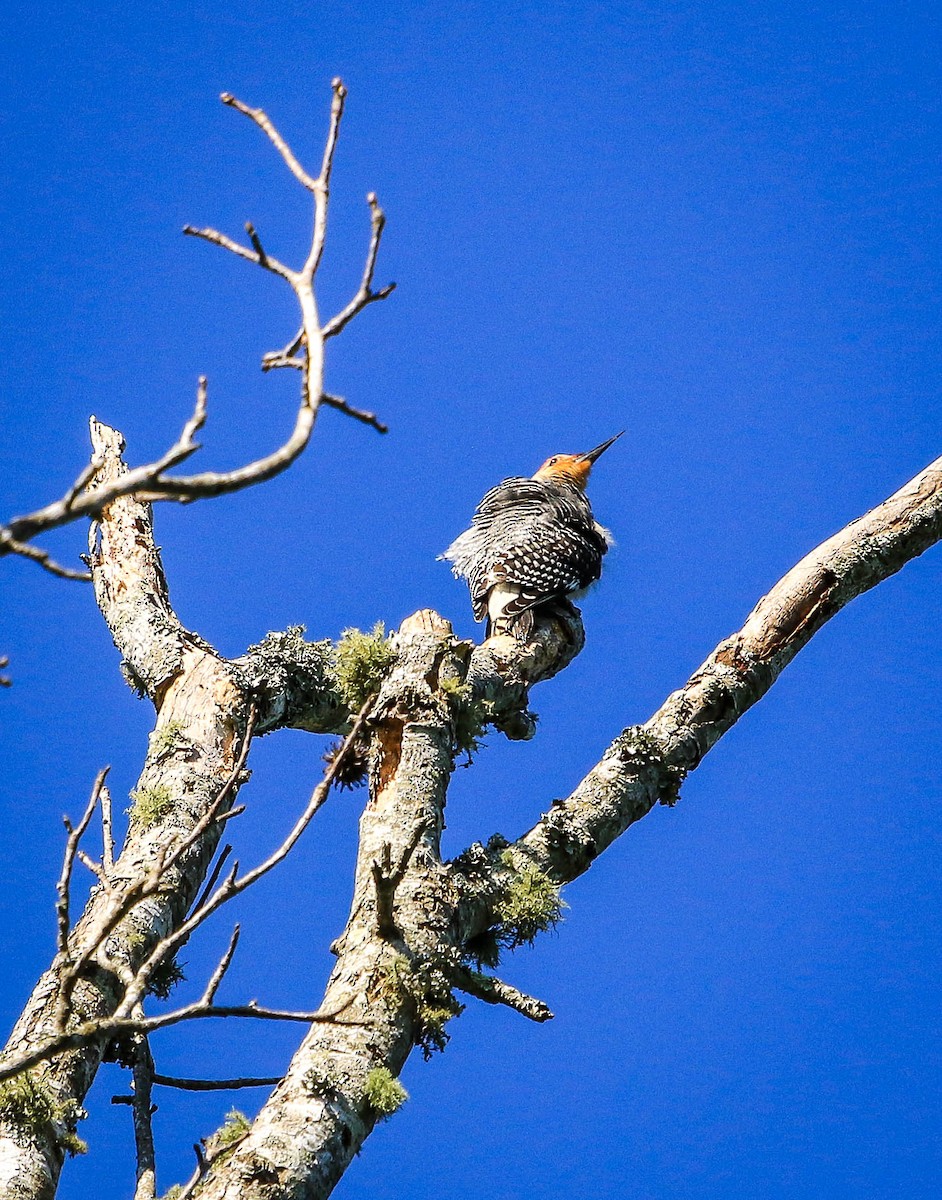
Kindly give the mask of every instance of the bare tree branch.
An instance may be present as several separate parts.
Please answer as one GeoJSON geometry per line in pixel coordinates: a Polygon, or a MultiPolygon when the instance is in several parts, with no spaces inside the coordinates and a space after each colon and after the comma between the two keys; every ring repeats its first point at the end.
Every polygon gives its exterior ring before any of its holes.
{"type": "MultiPolygon", "coordinates": [[[[201,888],[228,813],[220,808],[220,790],[228,807],[246,776],[244,765],[257,697],[268,730],[295,719],[304,728],[338,733],[349,714],[335,687],[330,644],[311,645],[293,634],[271,635],[237,664],[228,662],[198,637],[184,629],[171,608],[148,507],[131,496],[120,496],[103,510],[100,526],[92,529],[90,554],[96,597],[121,654],[128,680],[152,699],[159,717],[137,788],[128,839],[111,872],[98,868],[111,887],[94,888],[83,915],[70,935],[67,961],[56,960],[38,982],[8,1041],[1,1064],[9,1075],[43,1062],[43,1077],[62,1102],[81,1105],[110,1039],[208,1015],[285,1020],[307,1016],[249,1006],[196,1006],[143,1027],[133,1021],[110,1025],[140,962],[167,931],[183,922],[201,888]]],[[[22,1177],[56,1181],[62,1165],[61,1148],[52,1127],[34,1128],[0,1128],[0,1192],[22,1177]]],[[[104,484],[123,482],[122,435],[96,422],[93,426],[96,478],[104,484]]]]}
{"type": "MultiPolygon", "coordinates": [[[[175,443],[155,462],[129,470],[121,458],[125,442],[117,431],[92,419],[93,457],[61,499],[0,529],[0,554],[16,552],[38,534],[82,517],[96,518],[90,531],[89,560],[96,598],[121,655],[127,681],[152,700],[159,718],[133,800],[130,833],[116,863],[112,840],[110,798],[102,797],[103,848],[99,865],[74,842],[68,850],[58,895],[57,924],[62,952],[37,984],[0,1060],[0,1080],[43,1063],[43,1077],[62,1104],[80,1106],[109,1042],[195,1019],[225,1017],[341,1024],[348,1005],[346,999],[312,1012],[285,1011],[256,1004],[218,1005],[214,998],[235,947],[233,939],[199,1000],[170,1012],[145,1017],[141,1008],[151,975],[218,906],[275,867],[291,849],[325,798],[342,757],[314,791],[305,813],[276,852],[242,879],[236,869],[221,883],[200,891],[225,822],[242,809],[233,806],[256,725],[265,732],[290,722],[315,731],[338,732],[349,726],[350,712],[339,685],[331,644],[307,644],[293,632],[269,636],[237,662],[228,662],[181,624],[172,609],[153,533],[149,500],[187,501],[250,485],[284,469],[306,446],[323,392],[323,341],[313,284],[325,243],[329,180],[346,90],[336,80],[327,142],[320,177],[312,181],[315,232],[302,270],[282,269],[299,302],[302,329],[301,398],[293,432],[279,450],[232,472],[206,472],[187,477],[172,473],[200,448],[195,439],[206,418],[207,386],[201,379],[194,408],[175,443]],[[81,920],[69,931],[68,885],[76,858],[98,879],[81,920]]],[[[53,1188],[63,1159],[54,1129],[6,1124],[0,1130],[0,1192],[21,1178],[42,1179],[53,1188]]],[[[238,253],[277,273],[282,264],[267,254],[253,226],[248,228],[251,251],[232,243],[238,253]]],[[[263,127],[290,166],[296,161],[265,115],[238,105],[263,127]]],[[[332,406],[381,430],[379,419],[332,396],[332,406]]],[[[46,552],[30,546],[28,556],[46,563],[46,552]]],[[[351,741],[360,733],[365,711],[353,725],[351,741]]],[[[149,1189],[145,1153],[140,1185],[149,1189]]],[[[375,264],[375,232],[367,258],[375,264]]]]}
{"type": "Polygon", "coordinates": [[[246,222],[245,228],[254,249],[258,257],[259,265],[267,268],[269,260],[254,225],[250,222],[246,222]]]}
{"type": "Polygon", "coordinates": [[[782,671],[814,634],[852,599],[887,579],[942,538],[942,457],[881,504],[821,544],[789,571],[758,603],[739,632],[724,640],[678,692],[674,692],[640,730],[626,730],[608,749],[602,759],[565,801],[557,804],[513,846],[513,853],[562,883],[578,877],[611,842],[663,798],[673,799],[681,776],[696,767],[713,745],[767,692],[782,671]]]}
{"type": "Polygon", "coordinates": [[[227,972],[234,956],[240,936],[240,926],[236,924],[225,952],[213,972],[204,990],[201,1002],[207,1008],[212,1007],[217,991],[227,972]]]}
{"type": "MultiPolygon", "coordinates": [[[[182,232],[186,235],[209,242],[273,273],[290,282],[294,274],[291,270],[274,258],[257,249],[249,250],[224,234],[212,228],[198,228],[188,224],[184,226],[182,232]]],[[[248,228],[255,232],[250,224],[248,228]]]]}
{"type": "Polygon", "coordinates": [[[247,1088],[271,1087],[280,1082],[281,1076],[267,1077],[242,1077],[214,1080],[185,1078],[158,1074],[154,1076],[154,1084],[180,1090],[200,1092],[224,1090],[235,1090],[247,1088]]]}
{"type": "Polygon", "coordinates": [[[110,767],[105,767],[97,774],[87,806],[78,826],[74,828],[66,815],[63,820],[68,834],[63,863],[57,887],[57,948],[59,954],[64,960],[68,952],[68,938],[70,927],[69,904],[70,904],[69,891],[73,866],[80,841],[90,822],[105,784],[105,780],[110,767]]]}
{"type": "Polygon", "coordinates": [[[537,998],[525,994],[506,982],[480,972],[465,969],[455,971],[452,975],[455,985],[461,990],[488,1004],[500,1004],[511,1008],[533,1021],[542,1023],[553,1018],[553,1013],[545,1003],[537,998]]]}
{"type": "MultiPolygon", "coordinates": [[[[246,115],[265,132],[283,159],[296,180],[309,191],[315,191],[316,181],[307,174],[270,120],[262,109],[252,109],[230,93],[224,92],[220,97],[222,103],[246,115]]],[[[331,157],[336,140],[336,123],[340,118],[334,118],[332,109],[331,132],[328,145],[331,157]]],[[[336,78],[332,83],[336,106],[338,90],[343,91],[340,100],[341,106],[346,93],[336,78]]]]}
{"type": "Polygon", "coordinates": [[[7,554],[13,554],[35,562],[48,572],[60,578],[87,582],[92,578],[89,572],[66,567],[53,560],[48,552],[14,537],[10,530],[16,522],[12,522],[10,527],[4,528],[0,527],[0,557],[7,554]]]}
{"type": "Polygon", "coordinates": [[[326,405],[344,413],[354,419],[362,422],[375,428],[379,433],[386,434],[389,430],[389,426],[380,421],[376,414],[353,407],[342,397],[325,393],[322,397],[322,404],[326,405]]]}
{"type": "MultiPolygon", "coordinates": [[[[293,288],[302,316],[301,332],[287,355],[266,356],[263,366],[292,365],[302,371],[301,401],[292,431],[280,448],[239,468],[223,472],[208,471],[186,477],[166,474],[201,448],[193,438],[206,419],[206,380],[200,379],[195,410],[178,439],[162,457],[149,464],[124,472],[121,478],[89,487],[101,464],[97,455],[61,499],[0,526],[0,555],[22,555],[62,578],[88,580],[88,573],[57,564],[46,551],[29,544],[35,536],[83,517],[97,518],[117,498],[132,495],[147,502],[170,501],[185,503],[254,486],[284,471],[307,447],[323,395],[323,347],[325,339],[336,335],[363,307],[390,294],[393,285],[373,293],[371,283],[385,218],[371,193],[372,231],[363,281],[355,299],[322,330],[314,292],[314,281],[323,253],[326,238],[330,175],[347,91],[339,79],[334,79],[329,129],[319,178],[307,174],[262,109],[252,109],[226,92],[222,102],[250,117],[265,132],[297,180],[314,196],[314,229],[307,259],[297,272],[266,253],[251,222],[246,227],[253,249],[248,249],[216,230],[185,225],[184,233],[212,243],[281,277],[293,288]],[[305,348],[304,358],[293,358],[302,343],[305,348]]],[[[328,404],[383,433],[386,429],[372,414],[363,413],[332,396],[328,404]]]]}

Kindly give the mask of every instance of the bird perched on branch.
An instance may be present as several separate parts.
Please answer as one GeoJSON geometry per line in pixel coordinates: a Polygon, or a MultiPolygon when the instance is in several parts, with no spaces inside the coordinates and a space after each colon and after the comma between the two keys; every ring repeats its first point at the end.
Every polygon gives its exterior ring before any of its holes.
{"type": "Polygon", "coordinates": [[[585,490],[593,464],[623,434],[619,433],[585,454],[555,454],[544,463],[532,478],[510,477],[487,492],[476,509],[470,526],[439,557],[450,562],[455,576],[467,579],[475,620],[487,619],[487,637],[494,633],[512,633],[525,640],[532,630],[535,610],[581,592],[600,578],[602,561],[612,538],[594,519],[585,490]]]}

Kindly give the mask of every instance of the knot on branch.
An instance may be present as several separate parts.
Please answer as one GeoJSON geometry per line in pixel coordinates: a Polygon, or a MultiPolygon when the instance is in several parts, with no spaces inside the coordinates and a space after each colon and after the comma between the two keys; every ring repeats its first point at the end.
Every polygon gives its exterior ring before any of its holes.
{"type": "Polygon", "coordinates": [[[566,668],[585,646],[585,635],[579,610],[567,601],[538,612],[525,640],[503,632],[493,635],[473,651],[466,676],[473,703],[487,708],[488,720],[511,740],[529,740],[535,735],[537,716],[528,709],[529,689],[535,684],[551,678],[566,668]]]}
{"type": "Polygon", "coordinates": [[[374,861],[372,866],[375,894],[377,934],[385,940],[390,941],[400,936],[394,917],[395,892],[404,875],[405,859],[393,870],[391,858],[391,847],[387,842],[383,847],[382,862],[374,861]]]}
{"type": "Polygon", "coordinates": [[[455,754],[474,756],[489,725],[498,729],[512,740],[529,740],[536,732],[537,715],[528,708],[529,689],[533,684],[552,677],[570,663],[584,645],[584,632],[579,611],[567,602],[539,613],[525,640],[509,634],[496,634],[479,646],[456,638],[450,623],[431,610],[422,610],[405,620],[387,644],[399,653],[399,670],[386,675],[374,713],[375,722],[398,714],[405,706],[413,720],[423,711],[436,721],[446,716],[451,726],[455,754]]]}

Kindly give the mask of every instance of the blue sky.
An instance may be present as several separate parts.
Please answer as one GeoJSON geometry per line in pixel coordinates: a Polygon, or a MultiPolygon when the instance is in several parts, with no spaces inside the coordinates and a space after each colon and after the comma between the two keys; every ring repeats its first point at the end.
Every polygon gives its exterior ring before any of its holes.
{"type": "MultiPolygon", "coordinates": [[[[230,466],[276,444],[291,425],[297,380],[260,374],[257,359],[294,332],[293,299],[270,278],[178,232],[187,221],[236,233],[251,218],[274,254],[299,262],[308,234],[308,204],[255,128],[217,103],[223,89],[266,109],[308,164],[319,161],[333,74],[349,86],[321,295],[330,310],[357,286],[368,225],[363,195],[375,187],[390,221],[377,276],[400,286],[330,346],[327,386],[388,420],[388,438],[325,411],[308,455],[286,476],[235,498],[157,513],[172,597],[181,618],[227,654],[297,621],[318,638],[433,606],[474,637],[466,594],[436,559],[489,485],[628,428],[592,478],[594,509],[620,543],[584,608],[588,647],[566,674],[533,693],[542,727],[533,744],[490,744],[452,786],[445,848],[525,829],[552,797],[566,794],[624,725],[644,720],[803,553],[898,487],[940,453],[940,22],[934,5],[649,3],[303,4],[47,5],[8,7],[0,74],[5,319],[0,325],[2,455],[0,513],[11,516],[60,494],[86,458],[89,413],[120,426],[138,463],[169,445],[189,411],[198,373],[211,379],[203,463],[230,466]]],[[[557,1011],[548,1027],[473,1004],[454,1025],[447,1053],[405,1070],[412,1101],[373,1137],[336,1192],[343,1200],[533,1200],[577,1193],[643,1200],[936,1197],[940,1172],[940,934],[938,550],[835,618],[687,783],[676,810],[657,809],[568,890],[566,923],[502,970],[557,1011]]],[[[134,786],[150,727],[147,707],[128,693],[90,591],[6,559],[0,570],[0,643],[16,685],[0,697],[4,803],[0,809],[0,1010],[9,1025],[54,949],[53,898],[65,811],[79,812],[98,767],[109,761],[118,799],[134,786]]],[[[335,795],[291,861],[185,952],[194,991],[239,917],[244,934],[226,997],[313,1007],[347,908],[359,793],[335,795]]],[[[320,771],[321,738],[279,733],[254,749],[247,812],[232,831],[243,863],[260,860],[289,827],[320,771]]],[[[154,1038],[161,1070],[277,1074],[292,1052],[291,1030],[219,1025],[154,1038]]],[[[88,1103],[90,1155],[67,1169],[62,1196],[127,1197],[134,1165],[129,1113],[108,1103],[127,1081],[108,1067],[88,1103]]],[[[190,1172],[193,1140],[217,1127],[231,1099],[159,1095],[159,1188],[190,1172]]],[[[73,563],[84,542],[78,527],[47,541],[73,563]]],[[[233,1098],[252,1113],[262,1094],[233,1098]]]]}

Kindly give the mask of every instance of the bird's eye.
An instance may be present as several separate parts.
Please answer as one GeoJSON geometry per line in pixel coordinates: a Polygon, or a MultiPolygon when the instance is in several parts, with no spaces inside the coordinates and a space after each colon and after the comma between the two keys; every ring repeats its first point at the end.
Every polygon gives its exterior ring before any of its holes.
{"type": "Polygon", "coordinates": [[[556,464],[559,460],[558,461],[558,456],[552,456],[548,461],[548,465],[552,466],[556,464]]]}

